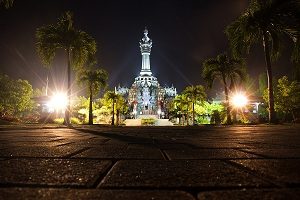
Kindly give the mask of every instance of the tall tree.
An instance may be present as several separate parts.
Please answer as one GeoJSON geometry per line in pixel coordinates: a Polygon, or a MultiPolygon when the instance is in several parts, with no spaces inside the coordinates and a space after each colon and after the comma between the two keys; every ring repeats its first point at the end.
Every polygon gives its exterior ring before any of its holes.
{"type": "Polygon", "coordinates": [[[178,110],[180,112],[181,116],[182,125],[184,125],[184,120],[185,122],[184,117],[186,113],[187,119],[187,125],[188,123],[188,102],[187,98],[185,94],[179,94],[181,95],[177,95],[173,100],[175,108],[176,106],[175,110],[178,110]]]}
{"type": "Polygon", "coordinates": [[[6,75],[4,75],[0,73],[0,117],[6,117],[4,116],[14,117],[18,118],[23,116],[28,112],[32,111],[34,107],[34,103],[32,99],[33,95],[33,91],[32,87],[27,80],[22,80],[20,79],[16,80],[12,79],[6,75]]]}
{"type": "Polygon", "coordinates": [[[83,71],[80,76],[79,81],[80,83],[84,83],[87,84],[89,92],[89,124],[92,125],[93,123],[93,110],[92,108],[93,96],[98,95],[96,94],[100,92],[100,89],[106,87],[107,84],[108,74],[105,70],[101,69],[96,69],[98,70],[83,70],[83,71]]]}
{"type": "MultiPolygon", "coordinates": [[[[299,118],[300,104],[300,83],[296,81],[289,81],[287,76],[282,76],[278,81],[275,88],[274,89],[274,104],[275,111],[281,114],[283,114],[283,121],[286,121],[289,115],[292,115],[293,120],[296,120],[298,116],[299,118]]],[[[264,101],[268,101],[267,89],[264,96],[264,101]]]]}
{"type": "Polygon", "coordinates": [[[119,97],[119,94],[117,94],[113,91],[109,91],[105,94],[104,98],[109,99],[107,100],[111,101],[112,105],[112,120],[111,125],[115,125],[115,106],[116,102],[119,97]]]}
{"type": "Polygon", "coordinates": [[[192,104],[192,117],[193,125],[195,125],[195,106],[196,102],[201,102],[201,103],[205,101],[206,97],[206,95],[204,87],[201,85],[198,85],[194,86],[189,86],[185,88],[183,92],[186,96],[189,102],[190,101],[192,104]]]}
{"type": "Polygon", "coordinates": [[[12,7],[14,0],[0,0],[0,5],[5,5],[3,6],[7,9],[11,7],[12,7]]]}
{"type": "Polygon", "coordinates": [[[299,40],[300,20],[300,4],[299,0],[252,0],[247,10],[236,20],[226,28],[226,33],[229,39],[233,54],[236,57],[240,57],[245,53],[249,54],[251,47],[256,43],[261,43],[264,49],[266,69],[268,79],[269,111],[269,122],[273,123],[276,122],[276,117],[274,109],[274,100],[272,76],[271,58],[276,59],[279,55],[280,51],[280,47],[282,43],[280,39],[282,35],[287,35],[295,43],[294,47],[293,60],[299,63],[300,51],[299,52],[300,44],[299,40]]]}
{"type": "Polygon", "coordinates": [[[67,62],[67,81],[68,103],[67,108],[65,112],[65,119],[64,123],[68,125],[70,124],[70,108],[71,94],[71,66],[73,69],[77,69],[83,66],[83,64],[87,61],[89,54],[95,54],[96,50],[96,43],[94,39],[85,32],[80,30],[75,29],[73,22],[73,16],[71,12],[66,12],[58,20],[57,24],[43,26],[37,29],[36,34],[37,44],[36,42],[37,51],[42,60],[44,64],[49,66],[53,60],[55,54],[58,49],[62,49],[66,52],[67,62]]]}
{"type": "Polygon", "coordinates": [[[246,76],[246,74],[243,60],[241,59],[237,59],[229,57],[226,53],[224,53],[219,55],[215,58],[211,58],[204,61],[202,75],[204,79],[207,83],[209,88],[211,88],[215,80],[216,79],[220,79],[224,87],[225,97],[226,103],[225,101],[226,106],[227,120],[226,124],[232,124],[231,115],[231,110],[229,102],[229,94],[230,90],[229,86],[232,81],[236,81],[237,79],[244,80],[246,76]]]}
{"type": "Polygon", "coordinates": [[[119,125],[120,123],[121,114],[125,114],[127,113],[129,108],[126,101],[122,95],[118,94],[118,98],[116,100],[116,115],[117,119],[116,120],[116,124],[119,125]]]}

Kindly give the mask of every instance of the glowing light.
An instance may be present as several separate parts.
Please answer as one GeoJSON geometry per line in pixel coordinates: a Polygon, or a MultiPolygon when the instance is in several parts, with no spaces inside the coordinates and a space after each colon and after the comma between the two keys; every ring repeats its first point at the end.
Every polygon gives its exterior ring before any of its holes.
{"type": "Polygon", "coordinates": [[[232,101],[233,106],[238,107],[245,107],[243,106],[247,105],[248,101],[247,97],[243,94],[242,93],[239,93],[235,94],[232,98],[231,103],[232,101]]]}
{"type": "Polygon", "coordinates": [[[59,92],[53,95],[48,103],[48,106],[49,110],[56,111],[62,111],[62,112],[66,109],[68,101],[67,95],[65,93],[59,92]]]}

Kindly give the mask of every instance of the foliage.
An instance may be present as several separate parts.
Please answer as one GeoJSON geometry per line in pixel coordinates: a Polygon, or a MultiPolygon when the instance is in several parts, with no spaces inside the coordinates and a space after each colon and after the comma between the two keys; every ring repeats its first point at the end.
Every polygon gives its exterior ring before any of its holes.
{"type": "Polygon", "coordinates": [[[40,88],[39,90],[39,88],[35,88],[33,91],[33,97],[39,97],[47,95],[46,94],[46,88],[44,87],[40,88]]]}
{"type": "MultiPolygon", "coordinates": [[[[279,113],[278,114],[282,116],[282,120],[288,120],[289,115],[291,115],[295,121],[297,117],[300,117],[296,114],[299,113],[300,107],[300,83],[296,81],[294,81],[290,82],[286,76],[281,77],[283,78],[278,79],[278,82],[274,91],[275,109],[275,111],[279,113]]],[[[264,100],[268,101],[267,89],[266,91],[265,89],[264,100]]]]}
{"type": "Polygon", "coordinates": [[[107,83],[108,75],[106,71],[102,69],[98,69],[96,70],[83,70],[80,76],[79,81],[79,82],[87,85],[88,86],[89,94],[89,101],[90,99],[89,106],[89,124],[93,124],[93,110],[92,108],[93,96],[100,92],[100,89],[106,87],[107,83]]]}
{"type": "MultiPolygon", "coordinates": [[[[90,56],[95,54],[96,50],[96,43],[94,39],[85,32],[80,30],[75,29],[73,22],[73,17],[71,12],[65,12],[55,25],[54,24],[43,26],[37,29],[36,34],[37,44],[36,42],[37,51],[44,64],[47,66],[49,66],[53,60],[58,49],[62,49],[66,52],[67,60],[67,73],[68,77],[67,79],[68,89],[67,87],[69,102],[70,102],[71,94],[71,66],[74,69],[80,69],[90,56]]],[[[67,105],[67,109],[65,113],[65,123],[68,124],[70,123],[70,103],[67,105]]]]}
{"type": "Polygon", "coordinates": [[[63,124],[64,120],[64,118],[57,118],[53,120],[55,124],[63,124]]]}
{"type": "Polygon", "coordinates": [[[238,80],[244,80],[246,76],[245,66],[243,60],[238,58],[232,58],[230,57],[225,53],[221,54],[220,54],[215,58],[210,58],[204,61],[203,64],[203,68],[202,75],[207,84],[209,88],[211,88],[215,80],[218,79],[225,85],[228,87],[230,82],[232,81],[236,82],[238,80]]]}
{"type": "Polygon", "coordinates": [[[89,54],[95,54],[96,50],[96,43],[94,39],[85,32],[80,30],[75,29],[73,22],[73,17],[72,13],[68,11],[63,14],[61,18],[59,18],[57,24],[54,24],[43,26],[37,29],[36,33],[37,43],[37,51],[45,65],[50,65],[54,57],[57,50],[62,49],[66,51],[70,51],[70,57],[73,67],[81,67],[87,61],[89,54]]]}
{"type": "Polygon", "coordinates": [[[228,57],[226,53],[224,53],[219,55],[215,58],[212,58],[208,59],[203,62],[203,68],[202,75],[204,79],[208,85],[209,88],[211,88],[215,80],[218,79],[220,80],[224,87],[227,109],[226,107],[227,113],[227,124],[231,124],[230,108],[229,103],[229,94],[230,90],[229,86],[231,85],[235,85],[238,80],[242,81],[245,80],[246,76],[246,72],[243,59],[235,58],[228,57]]]}
{"type": "Polygon", "coordinates": [[[300,32],[300,16],[299,12],[300,8],[300,4],[299,0],[270,0],[266,1],[258,0],[252,0],[247,10],[237,19],[227,27],[226,32],[229,40],[233,55],[237,58],[241,57],[245,54],[249,54],[251,47],[256,43],[261,43],[264,48],[267,72],[268,79],[269,111],[269,122],[276,122],[276,119],[274,109],[274,101],[273,92],[271,58],[274,60],[279,56],[282,43],[281,39],[283,35],[288,36],[294,43],[294,50],[292,54],[292,59],[295,63],[299,63],[300,57],[300,44],[299,40],[300,32]]]}
{"type": "MultiPolygon", "coordinates": [[[[189,103],[185,94],[178,94],[180,95],[176,95],[174,99],[172,101],[171,105],[173,105],[174,106],[170,109],[170,113],[171,113],[173,117],[179,117],[180,120],[182,125],[184,125],[185,117],[185,116],[188,117],[189,103]]],[[[186,120],[187,122],[188,120],[188,119],[186,120]]]]}
{"type": "Polygon", "coordinates": [[[101,87],[102,88],[105,88],[107,85],[108,73],[103,69],[99,69],[95,70],[85,69],[87,70],[82,70],[79,76],[79,80],[78,80],[80,84],[84,84],[88,87],[89,95],[93,94],[94,95],[95,95],[100,92],[101,87]]]}
{"type": "Polygon", "coordinates": [[[206,95],[204,87],[201,85],[198,85],[194,86],[189,86],[184,89],[183,93],[187,99],[188,102],[192,103],[192,113],[193,119],[192,117],[193,125],[195,122],[195,104],[198,103],[199,104],[203,103],[206,98],[206,95]]]}
{"type": "MultiPolygon", "coordinates": [[[[75,117],[71,117],[71,119],[70,119],[72,124],[80,124],[83,122],[79,121],[81,120],[75,117]]],[[[56,124],[63,124],[64,122],[64,118],[57,118],[52,121],[56,124]]]]}
{"type": "Polygon", "coordinates": [[[2,5],[7,9],[11,7],[12,7],[14,0],[0,0],[0,6],[2,6],[2,5]]]}
{"type": "Polygon", "coordinates": [[[96,122],[102,124],[109,124],[110,122],[111,112],[111,108],[110,110],[107,106],[103,105],[98,109],[94,110],[94,112],[93,112],[96,117],[96,122]]]}
{"type": "Polygon", "coordinates": [[[211,115],[210,125],[211,124],[221,124],[222,120],[221,119],[221,115],[219,111],[218,110],[214,110],[211,115]]]}
{"type": "Polygon", "coordinates": [[[152,118],[145,118],[141,119],[141,124],[145,126],[150,126],[154,125],[156,120],[152,118]]]}
{"type": "Polygon", "coordinates": [[[269,1],[252,0],[247,10],[237,19],[226,28],[226,33],[229,39],[232,50],[234,56],[241,57],[245,53],[249,53],[252,45],[262,41],[265,33],[268,33],[266,40],[270,41],[272,44],[271,52],[273,59],[277,58],[280,52],[280,37],[284,34],[291,38],[295,44],[295,48],[293,54],[293,59],[298,60],[300,55],[299,49],[297,45],[299,46],[299,41],[297,42],[299,35],[300,18],[299,13],[300,4],[298,0],[267,0],[269,1]]]}
{"type": "MultiPolygon", "coordinates": [[[[89,105],[89,99],[83,96],[79,96],[74,99],[74,101],[72,109],[72,115],[80,120],[82,124],[88,123],[88,115],[89,109],[88,111],[89,105]]],[[[95,109],[95,108],[96,107],[92,108],[95,109]]]]}
{"type": "Polygon", "coordinates": [[[28,81],[19,79],[18,80],[14,80],[9,77],[6,75],[0,74],[0,109],[1,117],[9,116],[22,118],[24,116],[32,111],[35,105],[31,98],[32,98],[33,92],[32,86],[30,85],[28,81]]]}
{"type": "Polygon", "coordinates": [[[221,114],[224,110],[224,106],[220,104],[214,103],[210,103],[206,101],[201,105],[197,105],[196,103],[195,110],[198,116],[196,119],[197,122],[201,124],[207,124],[211,123],[213,124],[217,124],[221,123],[221,119],[220,112],[221,114]],[[210,121],[209,119],[210,117],[210,121]]]}
{"type": "Polygon", "coordinates": [[[115,120],[115,114],[117,118],[117,123],[121,122],[120,121],[120,115],[123,114],[123,115],[127,113],[129,109],[126,101],[122,95],[118,94],[113,91],[107,91],[101,101],[102,105],[106,106],[110,111],[112,114],[112,119],[111,124],[114,125],[115,123],[114,118],[115,120]]]}

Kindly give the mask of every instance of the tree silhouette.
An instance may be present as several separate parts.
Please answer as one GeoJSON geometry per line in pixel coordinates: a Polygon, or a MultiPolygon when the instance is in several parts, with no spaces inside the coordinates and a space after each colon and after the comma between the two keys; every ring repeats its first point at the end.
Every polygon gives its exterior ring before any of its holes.
{"type": "Polygon", "coordinates": [[[268,78],[269,112],[269,122],[273,123],[276,122],[276,115],[274,109],[273,78],[272,73],[271,58],[276,59],[280,54],[281,36],[285,35],[292,39],[294,43],[294,50],[292,58],[295,62],[299,63],[300,51],[299,52],[300,44],[299,38],[300,22],[300,4],[299,0],[252,0],[247,10],[236,20],[226,28],[226,33],[229,39],[233,54],[236,57],[240,57],[244,54],[250,52],[250,48],[256,43],[261,43],[264,49],[266,69],[268,78]]]}
{"type": "Polygon", "coordinates": [[[107,84],[108,74],[105,70],[101,69],[96,69],[98,70],[85,70],[81,73],[80,74],[79,82],[87,84],[89,92],[89,124],[92,125],[93,123],[93,112],[92,108],[93,96],[100,92],[100,89],[106,87],[107,84]]]}
{"type": "Polygon", "coordinates": [[[203,68],[202,75],[204,79],[207,83],[209,88],[211,88],[215,79],[220,79],[224,87],[225,97],[226,103],[225,101],[226,106],[227,120],[226,124],[232,124],[231,115],[231,109],[229,104],[229,100],[230,82],[237,80],[238,78],[242,80],[245,79],[246,75],[244,64],[243,60],[239,59],[235,59],[230,57],[228,57],[226,53],[224,53],[219,55],[215,58],[212,58],[208,59],[203,62],[203,68]]]}
{"type": "Polygon", "coordinates": [[[65,119],[64,124],[70,125],[70,112],[71,90],[71,66],[75,69],[81,68],[86,61],[87,61],[89,54],[95,54],[96,50],[96,43],[93,38],[83,31],[75,29],[73,22],[73,17],[71,12],[66,12],[58,20],[57,24],[53,25],[49,25],[43,26],[37,29],[36,34],[37,44],[36,42],[37,51],[42,60],[44,64],[49,66],[55,56],[55,54],[58,49],[62,49],[66,52],[67,62],[67,81],[68,103],[67,108],[65,112],[65,119]]]}
{"type": "Polygon", "coordinates": [[[185,88],[183,92],[186,96],[188,100],[188,101],[192,102],[192,117],[193,125],[195,125],[195,103],[199,101],[201,102],[205,101],[206,97],[206,95],[204,87],[201,85],[197,85],[195,86],[189,86],[185,88]]]}

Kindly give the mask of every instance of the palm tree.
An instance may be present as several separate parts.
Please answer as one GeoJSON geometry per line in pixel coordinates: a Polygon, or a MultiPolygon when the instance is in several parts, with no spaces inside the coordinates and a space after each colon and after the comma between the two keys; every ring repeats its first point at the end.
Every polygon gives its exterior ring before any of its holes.
{"type": "Polygon", "coordinates": [[[117,100],[119,97],[120,96],[113,91],[108,91],[105,95],[107,99],[111,101],[112,103],[112,120],[111,125],[115,125],[115,105],[117,101],[117,100]]]}
{"type": "Polygon", "coordinates": [[[62,49],[66,52],[67,62],[67,80],[68,102],[67,108],[65,112],[65,119],[64,123],[68,125],[70,124],[70,111],[71,89],[71,66],[75,69],[79,68],[87,61],[89,54],[95,54],[96,50],[96,43],[93,38],[83,31],[75,29],[73,22],[73,18],[71,12],[65,12],[55,25],[49,25],[43,26],[37,29],[36,34],[37,43],[36,44],[38,53],[42,60],[45,65],[50,65],[52,61],[55,56],[56,50],[62,49]]]}
{"type": "Polygon", "coordinates": [[[249,54],[251,46],[252,46],[256,43],[261,43],[264,49],[266,69],[268,80],[269,112],[269,122],[273,123],[276,122],[276,117],[274,109],[274,104],[273,85],[272,81],[273,77],[272,75],[271,58],[275,59],[278,57],[281,43],[280,38],[282,35],[286,35],[294,41],[294,49],[293,58],[295,62],[299,61],[300,53],[299,31],[300,29],[300,4],[299,0],[252,0],[247,10],[235,21],[226,28],[226,33],[229,39],[233,54],[236,57],[240,57],[245,53],[249,54]]]}
{"type": "Polygon", "coordinates": [[[188,101],[192,102],[192,117],[193,125],[195,125],[195,103],[199,101],[202,102],[206,99],[206,95],[204,87],[201,85],[198,85],[194,86],[189,86],[185,88],[183,92],[186,96],[188,100],[188,101]]]}
{"type": "Polygon", "coordinates": [[[219,55],[215,58],[211,58],[204,61],[202,75],[204,79],[207,83],[209,88],[211,88],[215,79],[220,79],[220,80],[224,86],[226,104],[227,120],[226,124],[232,124],[231,117],[230,111],[231,113],[231,111],[229,103],[229,93],[230,89],[229,86],[230,82],[231,82],[238,79],[244,80],[246,74],[243,60],[239,59],[236,59],[228,57],[226,53],[224,53],[219,55]]]}
{"type": "Polygon", "coordinates": [[[184,125],[184,115],[187,114],[187,125],[188,123],[188,103],[189,103],[185,94],[180,94],[175,97],[173,101],[176,108],[176,110],[178,110],[180,112],[181,116],[182,125],[184,125]]]}
{"type": "Polygon", "coordinates": [[[99,70],[84,70],[81,74],[79,80],[80,83],[85,83],[88,85],[89,93],[89,124],[92,125],[93,123],[93,111],[92,109],[93,95],[96,95],[100,90],[100,89],[105,87],[107,83],[108,75],[108,74],[105,70],[101,69],[97,69],[99,70]]]}
{"type": "Polygon", "coordinates": [[[7,9],[11,7],[12,7],[14,0],[0,0],[0,5],[5,5],[3,6],[7,9]]]}
{"type": "Polygon", "coordinates": [[[118,94],[117,94],[118,96],[116,100],[116,115],[117,119],[116,120],[116,124],[119,125],[120,123],[120,118],[121,114],[124,114],[128,112],[128,107],[127,103],[125,99],[122,95],[118,94]]]}

